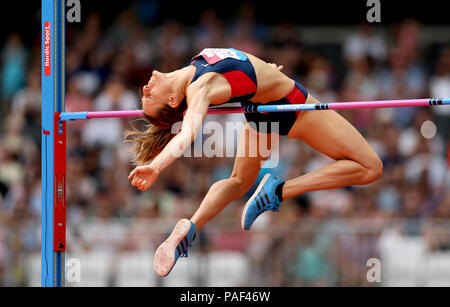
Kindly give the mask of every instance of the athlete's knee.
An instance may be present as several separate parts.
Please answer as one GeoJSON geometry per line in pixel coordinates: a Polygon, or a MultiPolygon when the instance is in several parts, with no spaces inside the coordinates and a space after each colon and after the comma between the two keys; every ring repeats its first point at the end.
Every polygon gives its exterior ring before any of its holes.
{"type": "Polygon", "coordinates": [[[367,184],[371,183],[375,181],[381,177],[383,173],[383,164],[380,158],[376,155],[373,157],[371,157],[370,161],[366,164],[365,169],[366,167],[366,173],[364,177],[364,183],[362,184],[367,184]]]}
{"type": "Polygon", "coordinates": [[[243,195],[244,194],[251,188],[254,182],[253,182],[235,174],[232,174],[228,180],[232,181],[234,185],[235,185],[238,192],[243,195]]]}

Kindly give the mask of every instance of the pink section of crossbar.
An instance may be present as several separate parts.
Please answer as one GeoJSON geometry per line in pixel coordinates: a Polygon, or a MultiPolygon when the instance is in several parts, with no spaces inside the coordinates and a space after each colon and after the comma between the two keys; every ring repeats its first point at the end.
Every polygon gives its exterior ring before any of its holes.
{"type": "Polygon", "coordinates": [[[400,107],[406,107],[429,106],[429,99],[411,99],[409,100],[387,100],[375,101],[355,102],[329,103],[329,109],[335,110],[344,109],[370,108],[377,108],[400,107]]]}
{"type": "Polygon", "coordinates": [[[141,110],[123,110],[121,111],[105,111],[91,112],[87,112],[86,118],[87,117],[88,119],[95,118],[106,118],[127,117],[143,117],[145,113],[141,110]]]}
{"type": "Polygon", "coordinates": [[[245,112],[245,108],[243,107],[226,107],[222,108],[211,108],[208,110],[208,114],[222,114],[239,113],[243,113],[245,112]]]}
{"type": "MultiPolygon", "coordinates": [[[[106,118],[129,117],[143,117],[145,113],[141,110],[125,110],[121,111],[104,111],[86,112],[86,119],[101,118],[106,118]]],[[[215,109],[213,108],[208,110],[208,114],[219,114],[240,113],[244,113],[244,107],[230,107],[226,108],[219,108],[215,109]]]]}

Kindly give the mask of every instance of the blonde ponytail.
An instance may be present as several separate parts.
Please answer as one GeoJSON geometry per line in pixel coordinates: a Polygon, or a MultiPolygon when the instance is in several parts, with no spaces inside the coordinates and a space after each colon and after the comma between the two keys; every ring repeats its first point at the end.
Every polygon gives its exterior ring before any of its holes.
{"type": "Polygon", "coordinates": [[[124,131],[124,137],[126,142],[136,142],[133,150],[135,153],[135,158],[132,160],[142,165],[154,159],[165,147],[175,135],[171,133],[172,125],[182,120],[184,111],[188,108],[185,100],[177,108],[173,108],[168,105],[163,106],[158,112],[158,118],[145,115],[145,117],[150,123],[144,132],[138,130],[132,124],[132,129],[124,131]]]}
{"type": "Polygon", "coordinates": [[[156,157],[165,147],[169,142],[175,135],[171,134],[171,130],[163,129],[153,125],[149,125],[144,132],[138,130],[133,127],[133,130],[127,130],[124,135],[126,141],[131,142],[135,142],[134,149],[135,157],[132,161],[142,165],[150,161],[156,157]]]}

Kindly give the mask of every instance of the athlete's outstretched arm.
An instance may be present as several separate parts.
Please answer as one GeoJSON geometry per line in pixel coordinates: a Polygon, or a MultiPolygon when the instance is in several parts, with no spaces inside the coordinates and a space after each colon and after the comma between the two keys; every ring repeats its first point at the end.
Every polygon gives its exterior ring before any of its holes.
{"type": "Polygon", "coordinates": [[[184,151],[188,148],[195,139],[207,114],[209,103],[205,90],[198,90],[188,100],[188,108],[183,119],[181,130],[166,146],[161,152],[150,164],[136,167],[129,175],[128,179],[132,181],[132,185],[135,186],[142,191],[144,191],[151,187],[158,177],[160,172],[169,166],[173,162],[182,155],[184,151]]]}

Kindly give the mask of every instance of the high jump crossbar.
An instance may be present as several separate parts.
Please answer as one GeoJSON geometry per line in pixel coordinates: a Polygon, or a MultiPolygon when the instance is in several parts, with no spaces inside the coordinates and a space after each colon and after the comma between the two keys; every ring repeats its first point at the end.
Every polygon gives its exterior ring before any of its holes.
{"type": "MultiPolygon", "coordinates": [[[[218,107],[209,109],[208,114],[246,113],[286,112],[293,111],[333,110],[354,109],[402,107],[434,106],[439,105],[450,105],[450,98],[431,98],[426,99],[415,99],[393,100],[364,101],[358,102],[338,102],[311,104],[299,104],[277,105],[251,105],[243,107],[218,107]]],[[[118,111],[105,111],[83,112],[62,112],[59,120],[64,121],[80,119],[107,118],[130,117],[144,117],[143,110],[120,110],[118,111]]]]}

